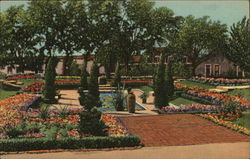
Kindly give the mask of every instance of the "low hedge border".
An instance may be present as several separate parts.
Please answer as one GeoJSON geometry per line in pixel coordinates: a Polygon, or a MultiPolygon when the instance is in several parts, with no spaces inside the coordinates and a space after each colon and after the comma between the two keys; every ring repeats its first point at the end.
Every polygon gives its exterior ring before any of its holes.
{"type": "Polygon", "coordinates": [[[131,136],[117,136],[101,137],[97,137],[75,138],[61,138],[54,140],[49,139],[45,138],[34,138],[12,139],[1,139],[0,142],[0,151],[10,152],[19,151],[39,150],[58,149],[75,149],[88,148],[86,149],[92,148],[96,149],[97,148],[104,148],[125,147],[132,147],[139,146],[140,144],[140,139],[138,136],[134,135],[129,135],[131,136]]]}

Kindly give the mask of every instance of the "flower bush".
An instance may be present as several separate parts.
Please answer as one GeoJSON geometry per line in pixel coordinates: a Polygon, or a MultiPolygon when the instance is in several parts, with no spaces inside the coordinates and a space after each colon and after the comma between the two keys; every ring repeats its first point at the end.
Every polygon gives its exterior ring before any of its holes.
{"type": "Polygon", "coordinates": [[[175,83],[175,86],[176,88],[185,90],[185,94],[186,93],[193,96],[205,99],[210,101],[216,105],[219,105],[223,103],[228,103],[232,100],[234,100],[240,103],[243,108],[250,108],[250,100],[245,99],[239,96],[233,96],[226,94],[222,94],[214,92],[212,92],[202,88],[193,87],[189,87],[178,83],[175,83]]]}
{"type": "Polygon", "coordinates": [[[40,97],[35,95],[29,94],[20,94],[0,101],[0,131],[4,131],[16,126],[22,122],[27,116],[27,114],[20,110],[27,110],[28,107],[35,101],[40,97]]]}
{"type": "Polygon", "coordinates": [[[193,104],[189,105],[182,105],[178,108],[176,107],[172,107],[166,106],[168,107],[163,107],[161,110],[167,113],[180,113],[197,112],[217,112],[220,108],[220,106],[214,105],[204,105],[196,104],[193,104]]]}
{"type": "Polygon", "coordinates": [[[217,86],[219,85],[224,86],[229,86],[246,85],[250,85],[250,79],[233,79],[219,78],[215,78],[199,77],[192,77],[192,78],[188,80],[201,83],[205,83],[217,86]]]}
{"type": "Polygon", "coordinates": [[[112,115],[103,114],[102,117],[103,122],[109,127],[108,132],[109,136],[122,136],[129,135],[129,134],[126,128],[124,126],[123,127],[121,123],[116,116],[112,115]]]}
{"type": "Polygon", "coordinates": [[[40,92],[42,87],[44,84],[44,82],[35,82],[31,84],[24,88],[23,89],[24,92],[34,92],[32,93],[36,92],[40,92]]]}
{"type": "Polygon", "coordinates": [[[80,76],[56,76],[56,80],[80,80],[80,76]]]}
{"type": "Polygon", "coordinates": [[[54,82],[56,83],[54,84],[59,85],[71,85],[80,84],[80,80],[61,80],[63,81],[59,80],[61,81],[58,80],[54,82]]]}
{"type": "Polygon", "coordinates": [[[234,124],[231,122],[223,120],[219,118],[214,114],[209,113],[207,114],[199,114],[197,115],[203,118],[207,119],[217,124],[228,128],[242,133],[250,136],[250,130],[248,130],[248,129],[238,125],[234,124]]]}

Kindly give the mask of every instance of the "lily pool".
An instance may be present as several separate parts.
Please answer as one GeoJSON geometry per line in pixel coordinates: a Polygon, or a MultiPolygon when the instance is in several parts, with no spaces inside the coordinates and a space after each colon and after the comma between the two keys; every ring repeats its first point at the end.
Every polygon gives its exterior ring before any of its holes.
{"type": "MultiPolygon", "coordinates": [[[[100,92],[100,99],[102,103],[102,107],[97,108],[101,111],[116,111],[114,106],[113,103],[113,94],[110,92],[100,92]]],[[[143,110],[147,110],[144,107],[137,103],[136,102],[135,109],[136,111],[143,110]]],[[[126,109],[124,109],[126,112],[127,108],[127,107],[125,103],[124,104],[124,108],[126,109]]]]}

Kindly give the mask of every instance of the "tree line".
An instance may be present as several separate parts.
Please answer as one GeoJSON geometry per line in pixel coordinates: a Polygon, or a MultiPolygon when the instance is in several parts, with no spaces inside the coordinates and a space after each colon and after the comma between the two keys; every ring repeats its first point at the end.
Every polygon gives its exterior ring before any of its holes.
{"type": "Polygon", "coordinates": [[[214,21],[207,17],[196,18],[193,16],[181,17],[175,15],[173,11],[165,7],[155,8],[154,3],[147,0],[133,0],[129,1],[111,0],[104,0],[100,1],[92,0],[63,1],[37,0],[29,1],[27,6],[13,6],[5,11],[0,13],[0,66],[19,64],[19,70],[29,69],[37,72],[42,69],[44,62],[45,56],[54,56],[59,55],[64,56],[63,74],[69,74],[69,68],[68,63],[69,57],[79,53],[85,57],[85,64],[89,55],[95,54],[95,61],[104,66],[109,77],[110,69],[115,63],[124,63],[127,72],[132,55],[143,55],[153,56],[159,53],[163,58],[170,55],[174,56],[176,61],[180,57],[186,56],[191,60],[193,73],[198,64],[209,54],[224,53],[238,65],[243,69],[250,72],[250,57],[249,46],[250,42],[249,31],[249,19],[243,18],[240,22],[236,22],[229,30],[227,26],[218,21],[214,21]],[[157,48],[164,48],[163,50],[155,49],[157,48]]]}

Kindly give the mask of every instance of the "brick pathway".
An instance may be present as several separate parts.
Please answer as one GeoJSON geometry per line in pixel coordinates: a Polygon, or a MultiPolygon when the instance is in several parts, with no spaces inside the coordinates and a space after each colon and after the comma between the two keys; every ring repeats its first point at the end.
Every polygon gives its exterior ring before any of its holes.
{"type": "Polygon", "coordinates": [[[226,128],[215,124],[211,122],[191,114],[172,114],[168,115],[151,116],[131,117],[122,117],[120,118],[130,133],[140,135],[142,142],[146,146],[164,146],[187,145],[201,144],[212,143],[221,143],[244,142],[250,142],[250,137],[247,136],[226,128]]]}

